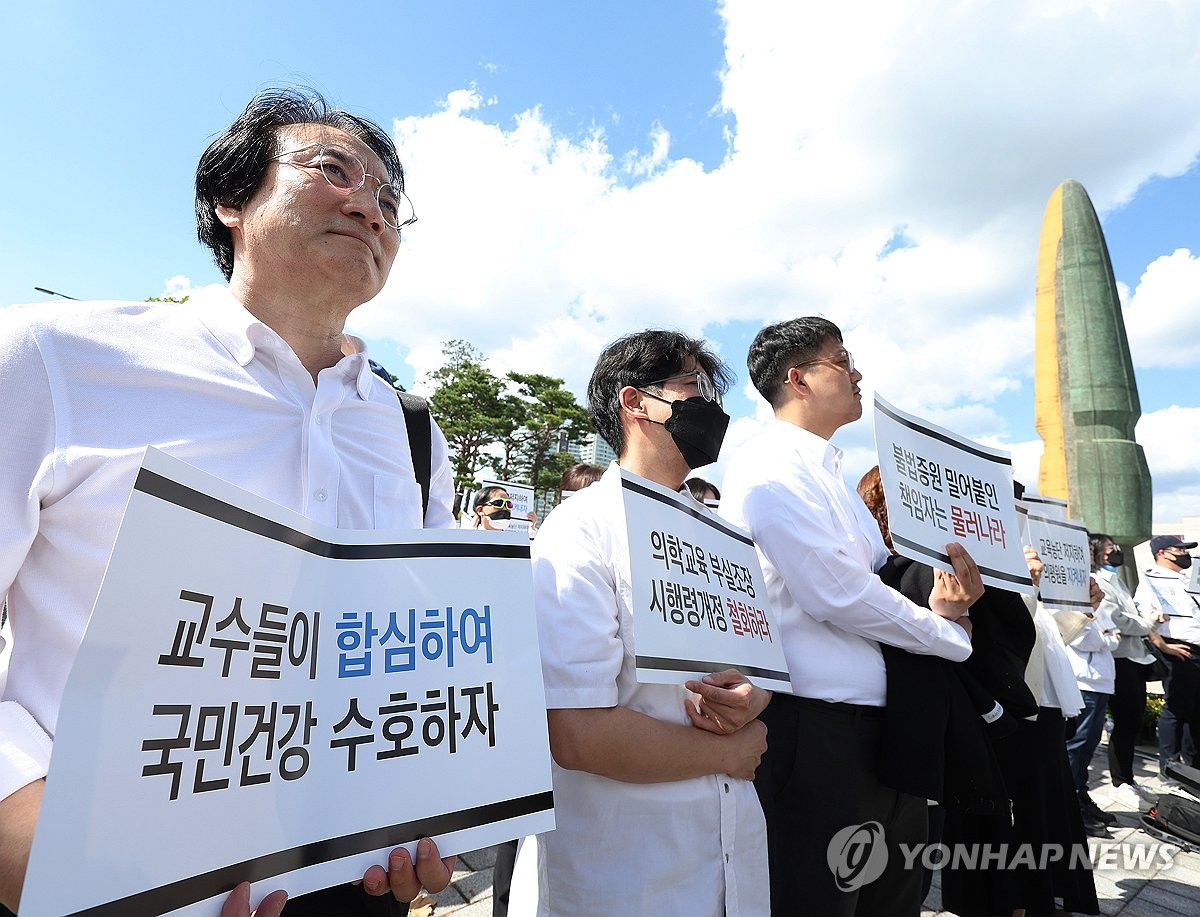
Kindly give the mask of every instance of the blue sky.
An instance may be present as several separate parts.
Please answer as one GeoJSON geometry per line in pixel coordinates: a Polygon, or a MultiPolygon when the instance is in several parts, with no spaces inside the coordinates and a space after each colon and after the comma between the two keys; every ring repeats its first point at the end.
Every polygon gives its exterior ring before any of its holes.
{"type": "MultiPolygon", "coordinates": [[[[729,400],[734,445],[762,420],[761,406],[744,392],[744,348],[763,322],[818,311],[842,325],[871,385],[905,409],[1012,451],[1021,477],[1034,479],[1040,445],[1033,430],[1032,313],[1037,238],[1044,203],[1059,180],[1078,178],[1098,205],[1123,294],[1145,417],[1138,429],[1155,475],[1157,519],[1199,514],[1200,346],[1192,329],[1200,302],[1200,202],[1199,9],[1165,2],[894,2],[866,17],[852,5],[808,2],[364,3],[331,21],[326,4],[43,3],[6,13],[11,41],[1,62],[10,136],[26,163],[10,176],[0,217],[0,305],[44,300],[34,285],[85,298],[142,298],[217,282],[220,276],[193,236],[191,180],[198,154],[259,87],[304,82],[395,132],[420,220],[409,235],[385,292],[350,322],[391,369],[410,383],[436,367],[441,340],[466,337],[490,355],[495,368],[553,372],[580,393],[599,346],[621,333],[656,323],[710,336],[743,378],[729,400]]],[[[840,433],[852,474],[870,464],[870,423],[840,433]]]]}

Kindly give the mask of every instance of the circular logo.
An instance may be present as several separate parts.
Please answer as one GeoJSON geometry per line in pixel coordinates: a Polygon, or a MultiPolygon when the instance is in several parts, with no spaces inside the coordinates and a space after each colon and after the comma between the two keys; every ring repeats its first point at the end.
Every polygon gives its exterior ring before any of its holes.
{"type": "Polygon", "coordinates": [[[837,832],[831,840],[827,849],[827,862],[839,889],[844,892],[853,891],[876,880],[886,868],[888,857],[883,828],[879,822],[872,821],[857,825],[851,825],[837,832]]]}

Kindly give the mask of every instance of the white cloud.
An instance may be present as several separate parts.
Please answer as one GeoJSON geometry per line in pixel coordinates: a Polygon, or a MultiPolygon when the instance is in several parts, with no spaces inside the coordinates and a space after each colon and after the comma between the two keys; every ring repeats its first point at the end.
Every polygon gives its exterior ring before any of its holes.
{"type": "MultiPolygon", "coordinates": [[[[689,159],[671,158],[669,117],[632,150],[612,150],[601,127],[581,137],[575,125],[554,125],[535,107],[505,124],[488,123],[489,103],[475,86],[449,92],[440,112],[394,122],[420,221],[407,235],[387,289],[353,317],[358,333],[398,340],[419,378],[440,364],[440,341],[466,337],[491,356],[494,368],[553,372],[581,395],[599,346],[623,333],[655,324],[719,337],[725,321],[765,322],[801,313],[822,313],[841,325],[871,387],[912,412],[961,426],[967,435],[999,441],[1021,436],[993,406],[999,396],[1021,389],[1032,399],[1033,293],[1042,210],[1053,188],[1067,176],[1081,180],[1102,213],[1124,202],[1151,176],[1181,174],[1200,151],[1200,56],[1194,55],[1200,5],[1134,2],[980,3],[922,0],[873,5],[868,17],[857,4],[765,3],[760,0],[727,0],[725,69],[719,108],[733,116],[726,159],[710,172],[689,159]],[[888,248],[900,231],[908,246],[888,248]]],[[[1147,345],[1165,342],[1166,330],[1143,317],[1151,307],[1177,320],[1196,313],[1197,258],[1178,253],[1154,263],[1127,300],[1135,357],[1145,366],[1147,345]]],[[[1196,361],[1185,343],[1172,342],[1172,359],[1196,361]]]]}
{"type": "Polygon", "coordinates": [[[1196,462],[1195,444],[1200,442],[1200,407],[1173,406],[1143,415],[1137,426],[1136,436],[1145,451],[1153,482],[1155,520],[1176,520],[1184,516],[1200,515],[1200,465],[1196,462]]]}
{"type": "Polygon", "coordinates": [[[1170,255],[1159,257],[1146,268],[1137,286],[1128,297],[1124,312],[1132,359],[1138,367],[1163,367],[1193,366],[1200,364],[1200,337],[1191,330],[1200,311],[1200,259],[1185,248],[1179,248],[1170,255]]]}

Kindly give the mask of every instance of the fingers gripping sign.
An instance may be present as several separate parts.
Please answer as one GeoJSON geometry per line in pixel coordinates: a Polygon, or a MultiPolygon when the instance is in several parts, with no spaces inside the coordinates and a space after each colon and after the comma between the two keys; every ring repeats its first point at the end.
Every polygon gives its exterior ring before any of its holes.
{"type": "Polygon", "coordinates": [[[957,619],[967,612],[971,605],[982,596],[984,587],[977,565],[963,546],[958,543],[946,544],[946,552],[954,569],[953,575],[936,569],[933,589],[930,595],[929,605],[932,611],[942,617],[952,621],[957,619]]]}

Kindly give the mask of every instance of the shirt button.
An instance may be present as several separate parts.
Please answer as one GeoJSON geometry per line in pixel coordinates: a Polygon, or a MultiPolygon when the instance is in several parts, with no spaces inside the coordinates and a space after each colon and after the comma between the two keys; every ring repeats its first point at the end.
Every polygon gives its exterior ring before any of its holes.
{"type": "Polygon", "coordinates": [[[728,863],[730,859],[730,855],[729,854],[725,854],[725,861],[728,863]]]}
{"type": "Polygon", "coordinates": [[[322,488],[315,491],[313,495],[316,500],[320,502],[326,501],[328,495],[326,490],[322,488]]]}
{"type": "Polygon", "coordinates": [[[319,426],[323,425],[324,421],[324,415],[317,415],[315,419],[315,423],[319,426]]]}
{"type": "Polygon", "coordinates": [[[730,787],[728,783],[724,783],[724,789],[725,793],[729,793],[730,791],[730,787]]]}

